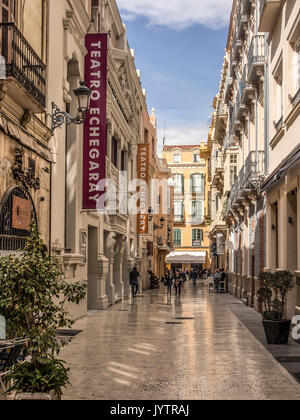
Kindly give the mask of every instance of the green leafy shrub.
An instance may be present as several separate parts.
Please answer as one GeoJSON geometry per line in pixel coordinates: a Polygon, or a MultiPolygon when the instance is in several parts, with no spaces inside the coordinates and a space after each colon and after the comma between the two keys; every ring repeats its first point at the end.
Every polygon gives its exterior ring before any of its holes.
{"type": "MultiPolygon", "coordinates": [[[[27,351],[31,359],[31,368],[27,363],[24,367],[16,366],[14,373],[15,387],[21,390],[26,383],[26,368],[31,376],[37,374],[39,379],[41,372],[46,373],[51,370],[51,378],[56,368],[59,376],[64,377],[61,363],[56,363],[55,358],[59,353],[62,346],[67,343],[57,340],[56,331],[60,328],[71,328],[73,324],[66,309],[67,303],[74,303],[78,304],[86,297],[87,289],[87,282],[78,282],[71,284],[65,281],[63,276],[61,259],[47,254],[45,245],[41,239],[37,226],[33,225],[31,234],[27,241],[25,249],[20,256],[8,256],[0,257],[0,314],[6,318],[6,327],[8,339],[21,338],[28,338],[28,347],[27,351]],[[22,380],[18,382],[21,373],[25,374],[22,380]]],[[[43,380],[37,379],[37,384],[41,384],[43,380]]],[[[44,381],[49,382],[49,375],[44,381]]],[[[33,380],[29,379],[32,385],[33,380]]]]}
{"type": "Polygon", "coordinates": [[[288,271],[279,271],[275,273],[260,273],[259,280],[261,284],[261,288],[257,292],[256,294],[258,301],[264,305],[264,320],[283,321],[284,317],[284,314],[287,302],[287,298],[289,293],[295,286],[294,278],[292,274],[288,271]]]}
{"type": "Polygon", "coordinates": [[[7,376],[7,379],[13,383],[8,392],[23,390],[22,392],[34,394],[37,393],[45,393],[54,392],[56,399],[61,399],[62,393],[62,389],[70,385],[68,377],[69,369],[65,368],[64,364],[62,361],[54,359],[49,359],[45,360],[40,360],[34,365],[28,362],[16,365],[12,373],[7,376]]]}

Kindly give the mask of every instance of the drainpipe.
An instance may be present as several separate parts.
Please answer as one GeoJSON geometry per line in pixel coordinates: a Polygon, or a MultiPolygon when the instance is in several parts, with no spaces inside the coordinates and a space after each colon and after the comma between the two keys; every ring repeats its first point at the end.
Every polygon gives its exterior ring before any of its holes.
{"type": "Polygon", "coordinates": [[[265,174],[269,174],[269,76],[268,72],[269,68],[268,62],[269,56],[269,50],[267,40],[267,36],[265,33],[265,56],[266,60],[265,65],[265,84],[264,88],[265,92],[264,105],[265,103],[265,154],[265,174]]]}

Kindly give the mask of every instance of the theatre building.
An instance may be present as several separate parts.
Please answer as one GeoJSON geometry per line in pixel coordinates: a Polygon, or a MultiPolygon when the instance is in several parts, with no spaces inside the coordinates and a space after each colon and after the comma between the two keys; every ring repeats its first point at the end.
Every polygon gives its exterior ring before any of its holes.
{"type": "Polygon", "coordinates": [[[45,2],[37,1],[23,2],[10,0],[0,1],[0,139],[0,253],[3,254],[22,250],[30,231],[30,225],[32,221],[38,225],[43,239],[50,248],[50,213],[51,157],[49,149],[50,131],[45,124],[47,59],[46,54],[46,30],[45,19],[47,11],[45,2]]]}
{"type": "Polygon", "coordinates": [[[92,91],[91,106],[84,125],[70,124],[54,130],[51,147],[53,161],[52,240],[52,251],[63,259],[66,280],[71,282],[86,280],[88,284],[87,300],[71,308],[73,319],[85,316],[88,310],[102,310],[125,298],[129,293],[129,272],[136,263],[137,254],[136,216],[119,210],[114,213],[103,214],[98,211],[96,205],[100,195],[97,189],[98,181],[104,178],[115,182],[117,197],[121,189],[125,194],[125,200],[130,196],[126,192],[129,182],[136,178],[137,145],[142,138],[142,110],[146,108],[145,97],[141,86],[140,75],[135,67],[134,52],[129,47],[124,26],[115,0],[103,1],[98,0],[70,2],[66,0],[50,0],[49,5],[49,59],[48,108],[52,108],[52,102],[62,111],[67,111],[72,118],[77,116],[78,102],[74,92],[83,80],[92,91]],[[126,173],[120,186],[119,179],[121,172],[126,173]],[[107,67],[106,79],[102,70],[107,67]],[[101,91],[101,103],[99,92],[104,87],[106,91],[101,91]],[[107,50],[104,44],[104,38],[107,42],[107,50]]]}

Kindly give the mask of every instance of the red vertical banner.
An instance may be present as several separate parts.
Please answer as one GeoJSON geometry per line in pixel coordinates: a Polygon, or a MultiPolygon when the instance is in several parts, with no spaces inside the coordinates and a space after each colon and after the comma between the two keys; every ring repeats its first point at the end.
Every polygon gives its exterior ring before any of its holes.
{"type": "Polygon", "coordinates": [[[107,34],[87,34],[85,41],[85,45],[88,52],[85,58],[85,80],[87,85],[91,90],[90,108],[86,116],[84,127],[83,156],[83,210],[96,210],[98,200],[104,192],[98,191],[98,183],[106,178],[106,120],[107,88],[107,34]]]}
{"type": "Polygon", "coordinates": [[[149,218],[148,209],[148,181],[149,175],[150,153],[150,144],[138,144],[137,167],[137,179],[146,183],[138,188],[140,196],[139,203],[140,211],[137,216],[137,233],[143,235],[147,235],[149,232],[149,227],[148,216],[149,218]]]}

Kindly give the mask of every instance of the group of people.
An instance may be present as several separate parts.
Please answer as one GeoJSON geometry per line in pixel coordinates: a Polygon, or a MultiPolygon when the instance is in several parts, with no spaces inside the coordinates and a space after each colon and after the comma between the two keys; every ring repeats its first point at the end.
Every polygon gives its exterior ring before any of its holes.
{"type": "MultiPolygon", "coordinates": [[[[185,282],[189,279],[193,280],[193,284],[195,287],[198,279],[203,279],[207,278],[209,274],[208,270],[201,270],[197,268],[192,268],[191,271],[179,269],[175,270],[166,270],[164,278],[162,280],[167,288],[167,293],[172,295],[172,289],[174,285],[175,295],[181,295],[185,282]]],[[[218,294],[222,291],[220,290],[222,282],[225,286],[225,292],[228,293],[228,278],[226,273],[224,269],[218,269],[214,276],[214,282],[215,290],[218,294]]],[[[137,295],[139,290],[139,273],[136,266],[134,267],[130,274],[130,284],[132,288],[132,295],[134,299],[137,295]]],[[[149,272],[150,278],[150,288],[154,289],[158,289],[160,286],[160,282],[158,278],[151,271],[149,272]]]]}
{"type": "Polygon", "coordinates": [[[181,270],[169,271],[171,270],[166,270],[165,275],[165,284],[167,287],[167,293],[171,295],[172,295],[172,287],[174,286],[176,296],[177,295],[181,295],[182,291],[182,288],[187,279],[187,275],[185,271],[181,270]]]}

